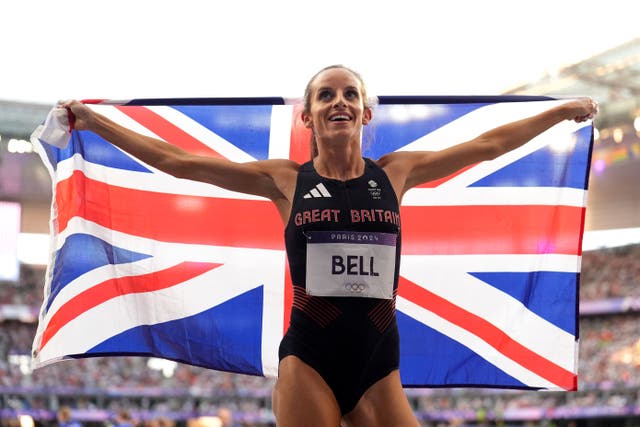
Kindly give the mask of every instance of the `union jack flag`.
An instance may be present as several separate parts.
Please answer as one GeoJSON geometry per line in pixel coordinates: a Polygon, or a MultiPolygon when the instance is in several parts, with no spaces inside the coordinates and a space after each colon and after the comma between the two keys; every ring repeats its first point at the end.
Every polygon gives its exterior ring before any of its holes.
{"type": "MultiPolygon", "coordinates": [[[[283,240],[283,224],[271,201],[197,182],[174,178],[128,155],[89,131],[73,131],[70,144],[64,149],[38,143],[39,152],[53,179],[51,255],[45,283],[45,295],[33,348],[33,363],[36,368],[65,358],[120,355],[154,356],[224,371],[267,376],[277,376],[277,346],[288,325],[292,293],[283,240]]],[[[397,304],[401,343],[401,376],[404,386],[469,386],[573,390],[577,388],[578,287],[588,174],[592,144],[592,124],[564,121],[518,149],[496,159],[471,166],[451,176],[411,189],[405,196],[401,207],[403,245],[397,304]]],[[[226,99],[174,99],[119,102],[93,101],[91,107],[130,129],[165,140],[193,152],[244,162],[270,158],[290,158],[304,163],[309,157],[309,134],[299,119],[301,104],[278,98],[226,99]]],[[[470,139],[491,128],[541,112],[562,101],[540,97],[381,97],[363,137],[363,153],[374,159],[395,150],[439,150],[470,139]]]]}

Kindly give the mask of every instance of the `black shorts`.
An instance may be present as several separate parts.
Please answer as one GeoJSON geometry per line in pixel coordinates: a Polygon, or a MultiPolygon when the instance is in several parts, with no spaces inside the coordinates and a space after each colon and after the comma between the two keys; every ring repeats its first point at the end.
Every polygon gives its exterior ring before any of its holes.
{"type": "Polygon", "coordinates": [[[339,321],[325,328],[317,328],[311,324],[309,328],[299,327],[300,321],[290,327],[280,344],[279,351],[280,360],[290,355],[296,356],[319,373],[333,392],[343,415],[352,411],[366,391],[378,381],[399,368],[399,337],[395,320],[381,333],[366,323],[359,328],[352,323],[347,325],[339,321]]]}

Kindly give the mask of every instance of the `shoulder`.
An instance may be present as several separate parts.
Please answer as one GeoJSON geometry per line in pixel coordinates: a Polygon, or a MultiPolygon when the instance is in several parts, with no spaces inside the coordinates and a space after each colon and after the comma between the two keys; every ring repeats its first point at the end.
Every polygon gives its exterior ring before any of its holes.
{"type": "Polygon", "coordinates": [[[261,172],[271,176],[275,179],[279,178],[296,176],[302,165],[294,161],[286,159],[269,159],[255,162],[254,166],[261,170],[261,172]]]}
{"type": "Polygon", "coordinates": [[[393,153],[388,153],[384,155],[377,160],[374,161],[379,167],[384,168],[390,166],[394,166],[400,163],[406,162],[409,158],[408,153],[410,152],[391,152],[393,153]]]}
{"type": "Polygon", "coordinates": [[[297,170],[300,166],[300,164],[292,160],[286,159],[267,159],[265,160],[259,160],[254,162],[244,163],[246,164],[250,164],[252,163],[258,167],[268,169],[279,170],[277,169],[290,170],[297,170]]]}
{"type": "Polygon", "coordinates": [[[404,192],[407,171],[410,167],[410,156],[408,156],[406,152],[392,152],[384,155],[374,162],[379,167],[383,170],[390,182],[399,200],[401,200],[404,192]]]}
{"type": "Polygon", "coordinates": [[[410,188],[421,182],[428,180],[428,178],[416,177],[416,171],[427,171],[431,170],[436,160],[435,152],[425,151],[405,151],[386,154],[376,161],[376,164],[382,168],[387,175],[400,200],[406,191],[410,188]]]}
{"type": "Polygon", "coordinates": [[[433,160],[432,157],[433,152],[423,151],[416,152],[412,151],[401,151],[385,154],[374,162],[389,174],[406,174],[419,164],[424,164],[433,160]]]}
{"type": "Polygon", "coordinates": [[[302,165],[294,161],[286,159],[271,159],[255,162],[254,167],[257,167],[261,175],[268,178],[268,181],[275,186],[269,198],[278,204],[285,201],[290,202],[293,198],[296,186],[297,178],[302,165]]]}

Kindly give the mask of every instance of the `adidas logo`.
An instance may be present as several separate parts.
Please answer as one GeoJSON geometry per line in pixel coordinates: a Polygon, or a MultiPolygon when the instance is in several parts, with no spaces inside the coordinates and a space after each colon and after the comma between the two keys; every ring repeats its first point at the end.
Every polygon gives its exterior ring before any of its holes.
{"type": "Polygon", "coordinates": [[[329,198],[333,197],[331,195],[326,188],[321,182],[314,187],[308,193],[304,194],[303,198],[307,199],[314,198],[329,198]]]}

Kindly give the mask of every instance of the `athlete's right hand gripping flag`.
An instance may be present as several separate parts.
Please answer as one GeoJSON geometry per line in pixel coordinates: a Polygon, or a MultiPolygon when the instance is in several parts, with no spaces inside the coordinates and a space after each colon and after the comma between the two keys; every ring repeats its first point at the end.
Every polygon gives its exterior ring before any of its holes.
{"type": "MultiPolygon", "coordinates": [[[[71,143],[65,148],[36,144],[53,182],[51,254],[45,286],[45,298],[32,351],[35,368],[65,358],[129,354],[150,355],[226,371],[271,376],[277,375],[277,346],[288,324],[291,291],[283,241],[283,225],[270,201],[168,176],[123,152],[93,133],[72,131],[71,143]]],[[[401,342],[401,375],[404,386],[473,386],[571,390],[577,388],[577,296],[589,166],[592,143],[592,124],[564,121],[517,150],[409,191],[402,201],[403,252],[397,303],[401,342]]],[[[296,119],[300,108],[279,98],[232,100],[176,99],[102,103],[92,107],[125,126],[192,151],[242,161],[288,157],[300,162],[307,161],[309,134],[296,119]]],[[[491,128],[543,111],[562,101],[528,97],[382,97],[374,112],[374,122],[365,128],[364,154],[374,159],[396,150],[438,150],[468,140],[491,128]]]]}

